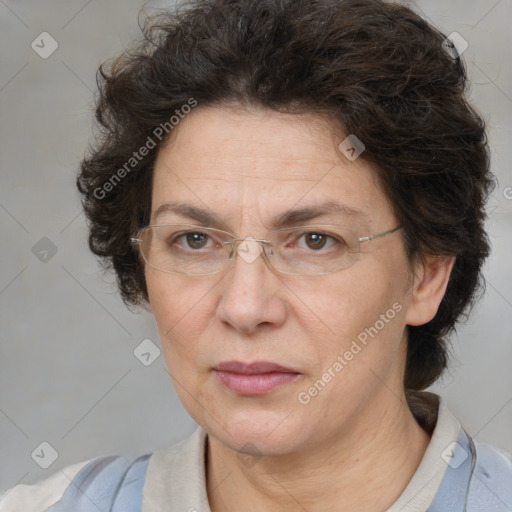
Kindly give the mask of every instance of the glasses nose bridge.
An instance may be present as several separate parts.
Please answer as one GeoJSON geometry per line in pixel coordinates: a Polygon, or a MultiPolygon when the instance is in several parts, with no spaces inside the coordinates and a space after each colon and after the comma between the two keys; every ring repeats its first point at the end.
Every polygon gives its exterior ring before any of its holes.
{"type": "Polygon", "coordinates": [[[263,248],[265,244],[272,246],[272,244],[270,240],[264,239],[256,239],[252,237],[236,237],[232,235],[231,234],[230,240],[224,242],[224,245],[229,244],[233,246],[238,247],[241,243],[245,241],[256,242],[263,248]]]}
{"type": "Polygon", "coordinates": [[[258,239],[250,236],[246,237],[236,237],[231,235],[230,240],[223,242],[223,245],[229,245],[231,249],[229,255],[229,260],[233,259],[234,255],[238,255],[247,263],[252,263],[261,255],[264,260],[267,260],[266,263],[270,263],[268,260],[268,255],[273,255],[272,248],[272,241],[265,239],[258,239]],[[258,249],[253,245],[257,243],[258,249]],[[246,242],[245,246],[241,245],[246,242]]]}

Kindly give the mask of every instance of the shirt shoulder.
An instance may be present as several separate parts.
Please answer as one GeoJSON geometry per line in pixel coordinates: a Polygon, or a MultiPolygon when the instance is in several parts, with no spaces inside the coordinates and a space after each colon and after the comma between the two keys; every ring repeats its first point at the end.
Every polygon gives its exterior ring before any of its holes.
{"type": "Polygon", "coordinates": [[[117,456],[101,457],[70,466],[33,485],[18,485],[7,491],[0,499],[0,512],[84,512],[89,512],[101,510],[108,510],[112,512],[140,512],[142,505],[142,491],[144,484],[146,470],[150,454],[133,459],[117,456]]]}
{"type": "Polygon", "coordinates": [[[476,453],[476,462],[471,480],[468,498],[468,504],[467,508],[468,512],[504,512],[512,510],[512,458],[510,454],[484,442],[473,440],[476,453]]]}
{"type": "Polygon", "coordinates": [[[60,499],[71,482],[81,470],[92,461],[88,460],[67,467],[53,474],[49,477],[31,485],[21,484],[7,490],[0,498],[0,511],[3,512],[42,512],[55,503],[60,499]]]}

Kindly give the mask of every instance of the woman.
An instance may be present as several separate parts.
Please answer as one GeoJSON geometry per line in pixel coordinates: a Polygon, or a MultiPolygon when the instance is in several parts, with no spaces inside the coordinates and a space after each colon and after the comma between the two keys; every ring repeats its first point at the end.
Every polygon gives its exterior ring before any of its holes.
{"type": "Polygon", "coordinates": [[[41,484],[13,488],[0,503],[3,511],[281,511],[298,510],[403,511],[512,511],[512,461],[507,455],[470,437],[439,397],[424,391],[447,367],[447,337],[475,300],[482,282],[481,269],[490,249],[484,228],[485,204],[492,187],[484,123],[465,99],[466,74],[456,47],[408,8],[375,0],[258,0],[196,0],[180,13],[165,16],[145,29],[146,41],[101,70],[97,118],[103,135],[82,164],[78,184],[90,224],[90,248],[115,270],[123,300],[132,305],[148,303],[156,319],[169,372],[184,406],[200,427],[182,443],[133,460],[110,456],[79,464],[41,484]]]}

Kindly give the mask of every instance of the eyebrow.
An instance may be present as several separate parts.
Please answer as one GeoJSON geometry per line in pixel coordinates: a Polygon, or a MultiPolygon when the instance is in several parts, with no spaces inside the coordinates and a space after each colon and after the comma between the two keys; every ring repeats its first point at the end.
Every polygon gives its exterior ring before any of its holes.
{"type": "MultiPolygon", "coordinates": [[[[273,229],[288,227],[312,220],[319,217],[331,214],[339,214],[345,217],[369,219],[369,216],[365,212],[334,201],[328,201],[322,204],[303,207],[287,211],[276,216],[273,220],[273,229]]],[[[186,203],[168,202],[159,206],[154,213],[155,220],[165,213],[174,213],[186,218],[194,220],[205,226],[209,226],[220,229],[226,229],[225,224],[216,216],[209,211],[186,203]]]]}

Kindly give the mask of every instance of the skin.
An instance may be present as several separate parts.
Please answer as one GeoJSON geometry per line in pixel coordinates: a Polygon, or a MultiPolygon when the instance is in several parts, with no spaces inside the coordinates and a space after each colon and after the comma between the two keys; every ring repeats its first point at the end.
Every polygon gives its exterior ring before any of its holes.
{"type": "MultiPolygon", "coordinates": [[[[444,294],[454,258],[427,258],[412,269],[404,252],[401,231],[361,245],[361,256],[351,268],[325,276],[296,277],[280,274],[271,269],[260,256],[251,264],[236,256],[230,268],[220,274],[199,277],[165,273],[146,265],[146,276],[150,305],[157,323],[168,368],[180,398],[190,415],[209,435],[206,475],[211,511],[322,511],[327,509],[371,512],[384,511],[396,501],[416,470],[431,438],[420,428],[406,404],[403,386],[407,338],[406,325],[420,325],[432,319],[444,294]],[[261,396],[240,396],[222,385],[211,367],[228,360],[274,362],[301,372],[296,380],[261,396]],[[397,303],[403,308],[306,406],[298,402],[298,394],[311,387],[361,333],[397,303]],[[250,460],[239,454],[254,455],[250,460]]],[[[364,212],[367,217],[351,217],[337,213],[314,219],[310,224],[341,224],[357,228],[361,236],[383,232],[398,225],[392,208],[377,181],[373,168],[361,157],[350,163],[337,148],[346,136],[331,120],[311,115],[297,116],[270,111],[198,106],[180,123],[168,145],[160,150],[155,167],[151,223],[198,223],[170,211],[155,219],[156,208],[171,200],[204,208],[221,220],[224,229],[240,237],[263,238],[277,215],[296,207],[309,206],[332,200],[364,212]]]]}

